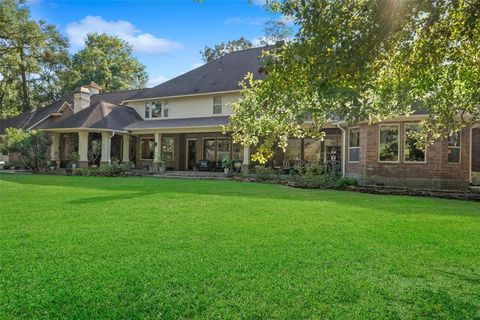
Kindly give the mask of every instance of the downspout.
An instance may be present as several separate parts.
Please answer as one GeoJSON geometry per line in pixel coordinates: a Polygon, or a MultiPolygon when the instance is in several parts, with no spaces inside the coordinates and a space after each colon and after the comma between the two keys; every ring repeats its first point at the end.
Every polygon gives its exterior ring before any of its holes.
{"type": "Polygon", "coordinates": [[[336,126],[341,130],[342,134],[342,149],[341,153],[342,171],[342,177],[345,177],[346,175],[346,161],[345,157],[346,139],[346,133],[345,129],[341,127],[339,123],[337,121],[336,126]]]}

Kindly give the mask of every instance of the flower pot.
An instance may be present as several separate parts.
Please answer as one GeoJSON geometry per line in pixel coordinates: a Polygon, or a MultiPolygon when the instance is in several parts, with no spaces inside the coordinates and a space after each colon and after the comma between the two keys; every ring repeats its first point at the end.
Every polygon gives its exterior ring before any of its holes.
{"type": "Polygon", "coordinates": [[[224,172],[225,174],[229,174],[230,173],[230,169],[228,168],[224,168],[224,172]]]}
{"type": "Polygon", "coordinates": [[[73,163],[75,164],[70,165],[72,166],[72,169],[76,169],[77,168],[77,164],[73,163]]]}

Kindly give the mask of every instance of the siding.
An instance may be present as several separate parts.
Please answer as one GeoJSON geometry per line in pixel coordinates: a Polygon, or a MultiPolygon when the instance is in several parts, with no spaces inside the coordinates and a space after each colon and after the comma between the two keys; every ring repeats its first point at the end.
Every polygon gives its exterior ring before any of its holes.
{"type": "MultiPolygon", "coordinates": [[[[173,98],[167,99],[169,102],[169,119],[203,117],[209,117],[213,116],[213,95],[201,95],[197,96],[173,98]]],[[[229,106],[232,103],[237,102],[240,97],[240,93],[230,93],[222,95],[224,103],[223,116],[233,114],[229,106]]],[[[144,106],[147,101],[140,101],[136,102],[130,102],[128,105],[134,108],[141,117],[144,118],[144,106]]]]}

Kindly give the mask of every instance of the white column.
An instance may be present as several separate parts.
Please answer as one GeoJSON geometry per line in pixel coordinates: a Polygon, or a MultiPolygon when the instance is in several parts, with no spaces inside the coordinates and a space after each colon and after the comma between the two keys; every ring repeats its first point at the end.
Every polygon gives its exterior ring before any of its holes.
{"type": "Polygon", "coordinates": [[[109,132],[102,132],[102,144],[101,161],[102,163],[109,164],[111,163],[111,140],[112,134],[109,132]]]}
{"type": "Polygon", "coordinates": [[[89,133],[84,131],[78,133],[79,137],[79,161],[85,165],[85,167],[88,162],[88,139],[89,133]]]}
{"type": "Polygon", "coordinates": [[[123,141],[122,139],[123,144],[122,149],[123,149],[122,162],[124,163],[128,163],[130,159],[130,136],[128,135],[123,135],[123,141]]]}
{"type": "Polygon", "coordinates": [[[244,151],[243,160],[243,164],[244,166],[248,166],[250,163],[250,146],[244,146],[243,153],[244,151]]]}
{"type": "Polygon", "coordinates": [[[161,157],[161,140],[162,136],[161,133],[155,133],[155,146],[154,157],[154,161],[160,161],[161,157]]]}
{"type": "Polygon", "coordinates": [[[60,137],[60,133],[58,133],[54,132],[53,134],[52,132],[52,139],[51,152],[50,159],[51,161],[55,161],[59,160],[59,155],[60,137]]]}

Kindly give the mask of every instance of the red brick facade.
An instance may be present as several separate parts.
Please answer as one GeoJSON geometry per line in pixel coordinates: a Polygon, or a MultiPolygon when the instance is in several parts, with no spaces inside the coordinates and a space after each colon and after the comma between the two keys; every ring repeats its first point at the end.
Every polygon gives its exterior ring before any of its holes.
{"type": "MultiPolygon", "coordinates": [[[[404,140],[405,124],[410,122],[387,122],[390,124],[398,124],[400,128],[400,142],[399,163],[384,163],[379,161],[379,152],[378,148],[379,140],[379,125],[372,125],[362,124],[359,126],[360,130],[360,161],[357,163],[346,162],[346,174],[350,176],[357,176],[367,184],[377,184],[420,188],[443,189],[451,189],[466,188],[470,182],[470,129],[464,129],[461,133],[461,156],[460,163],[448,163],[448,145],[446,141],[439,141],[427,146],[426,155],[426,161],[421,163],[409,163],[404,161],[404,140]]],[[[348,139],[345,149],[345,154],[348,154],[348,139]]]]}

